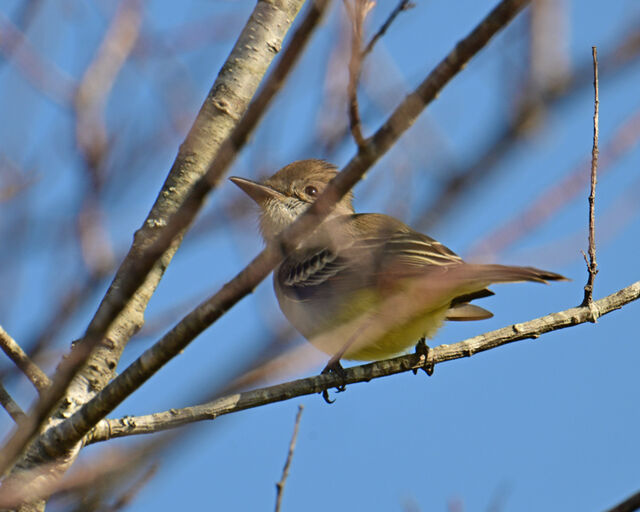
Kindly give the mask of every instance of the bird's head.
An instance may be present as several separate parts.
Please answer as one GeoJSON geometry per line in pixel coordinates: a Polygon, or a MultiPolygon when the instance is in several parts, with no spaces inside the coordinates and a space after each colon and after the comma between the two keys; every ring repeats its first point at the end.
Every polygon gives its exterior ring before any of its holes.
{"type": "MultiPolygon", "coordinates": [[[[266,241],[272,239],[287,227],[302,213],[310,206],[337,174],[337,168],[333,165],[322,160],[304,160],[294,162],[281,169],[262,184],[245,178],[231,177],[230,180],[239,187],[257,203],[261,210],[260,225],[262,234],[266,241]]],[[[330,215],[329,219],[354,213],[350,191],[339,201],[330,215]]]]}

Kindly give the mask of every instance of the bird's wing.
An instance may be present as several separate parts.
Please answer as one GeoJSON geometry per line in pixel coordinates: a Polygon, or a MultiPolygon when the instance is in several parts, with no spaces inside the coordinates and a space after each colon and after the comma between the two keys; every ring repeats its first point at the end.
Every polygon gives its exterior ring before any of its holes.
{"type": "Polygon", "coordinates": [[[283,261],[275,274],[276,291],[285,298],[297,302],[311,300],[323,300],[349,291],[353,283],[349,276],[354,276],[353,267],[347,258],[339,256],[337,252],[325,247],[296,251],[283,261]]]}
{"type": "Polygon", "coordinates": [[[321,285],[329,279],[337,275],[346,268],[346,261],[338,257],[336,253],[327,248],[309,250],[302,253],[296,253],[284,261],[279,270],[281,281],[286,287],[292,287],[309,288],[321,285]]]}
{"type": "MultiPolygon", "coordinates": [[[[422,277],[427,274],[436,278],[445,274],[451,269],[463,264],[463,260],[446,246],[427,236],[413,230],[401,222],[389,216],[378,214],[356,214],[340,217],[324,225],[323,234],[292,254],[280,265],[276,279],[281,292],[286,298],[298,301],[339,296],[346,300],[351,293],[361,290],[376,289],[385,290],[391,288],[405,278],[422,277]]],[[[468,291],[460,300],[454,299],[453,304],[460,304],[492,294],[488,289],[468,291]]]]}
{"type": "MultiPolygon", "coordinates": [[[[432,271],[463,263],[460,257],[441,243],[428,236],[415,231],[393,217],[377,214],[357,214],[352,216],[351,226],[353,230],[355,242],[349,251],[353,254],[358,252],[369,253],[375,259],[378,274],[390,273],[397,277],[401,276],[422,275],[426,271],[432,271]]],[[[352,256],[355,261],[360,260],[358,256],[352,256]]]]}

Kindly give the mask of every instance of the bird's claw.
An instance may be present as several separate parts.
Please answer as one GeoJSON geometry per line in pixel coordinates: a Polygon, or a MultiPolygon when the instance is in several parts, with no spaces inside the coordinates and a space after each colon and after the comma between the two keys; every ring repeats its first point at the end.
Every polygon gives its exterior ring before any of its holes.
{"type": "MultiPolygon", "coordinates": [[[[335,388],[338,393],[346,391],[346,373],[344,369],[340,364],[339,360],[331,360],[326,366],[320,374],[332,374],[337,376],[343,381],[335,388]]],[[[329,393],[327,389],[322,391],[322,396],[325,401],[330,404],[336,401],[329,398],[329,393]]]]}
{"type": "Polygon", "coordinates": [[[429,376],[433,375],[434,369],[434,363],[429,360],[429,356],[430,348],[426,345],[426,341],[423,336],[418,342],[415,349],[415,354],[419,356],[421,361],[422,359],[424,362],[419,368],[415,368],[412,370],[415,376],[420,368],[429,376]]]}

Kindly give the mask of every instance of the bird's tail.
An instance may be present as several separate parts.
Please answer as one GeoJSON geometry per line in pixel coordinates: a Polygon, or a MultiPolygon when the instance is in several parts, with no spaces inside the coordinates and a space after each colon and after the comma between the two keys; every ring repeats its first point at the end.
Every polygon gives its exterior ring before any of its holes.
{"type": "Polygon", "coordinates": [[[557,273],[539,269],[532,267],[510,266],[495,264],[465,264],[463,274],[481,282],[486,282],[487,284],[513,282],[528,281],[543,283],[548,285],[548,281],[568,281],[569,279],[557,273]]]}

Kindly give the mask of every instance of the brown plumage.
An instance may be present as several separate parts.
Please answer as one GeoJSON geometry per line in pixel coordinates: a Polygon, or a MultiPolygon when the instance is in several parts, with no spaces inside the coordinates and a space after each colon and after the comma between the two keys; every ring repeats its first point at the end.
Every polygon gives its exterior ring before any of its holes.
{"type": "MultiPolygon", "coordinates": [[[[351,195],[346,195],[336,206],[333,212],[307,240],[281,263],[274,273],[274,286],[281,309],[292,324],[312,343],[336,359],[373,360],[391,356],[410,348],[423,336],[432,337],[445,319],[461,321],[489,318],[492,313],[469,302],[494,294],[486,287],[494,283],[529,281],[544,283],[565,278],[559,274],[530,267],[469,264],[441,243],[410,228],[395,218],[379,214],[355,214],[351,195]]],[[[308,208],[338,171],[334,166],[320,160],[305,160],[288,165],[266,181],[264,185],[240,178],[230,178],[261,206],[261,230],[266,240],[273,238],[308,208]]]]}

